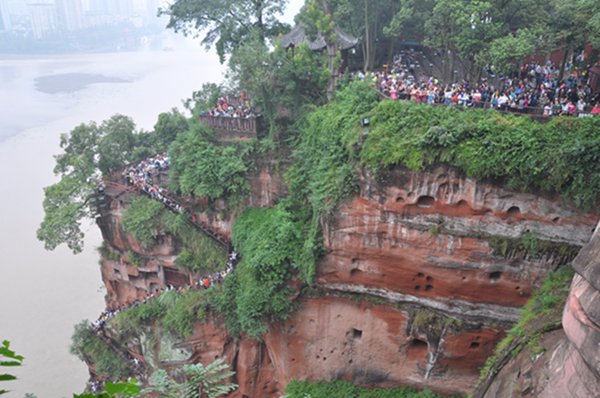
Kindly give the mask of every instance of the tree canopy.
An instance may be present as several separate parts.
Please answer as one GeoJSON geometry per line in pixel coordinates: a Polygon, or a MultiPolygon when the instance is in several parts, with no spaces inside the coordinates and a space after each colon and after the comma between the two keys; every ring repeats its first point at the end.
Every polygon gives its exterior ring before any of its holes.
{"type": "Polygon", "coordinates": [[[267,37],[274,37],[285,30],[286,26],[277,20],[276,16],[282,13],[287,0],[233,0],[226,3],[219,0],[178,0],[161,10],[161,14],[169,15],[170,19],[167,27],[173,29],[177,32],[181,31],[185,35],[202,36],[202,43],[208,49],[214,45],[222,63],[226,55],[230,54],[243,44],[256,37],[263,43],[267,37]]]}
{"type": "Polygon", "coordinates": [[[102,175],[118,170],[128,163],[165,149],[175,137],[178,131],[183,131],[188,128],[187,121],[183,115],[176,110],[161,114],[153,132],[136,131],[136,127],[132,119],[122,115],[116,115],[99,124],[94,122],[77,126],[70,133],[61,135],[60,146],[64,152],[55,156],[56,162],[54,173],[61,178],[57,183],[44,188],[44,218],[37,232],[38,239],[43,241],[46,249],[51,250],[64,243],[75,253],[82,252],[84,235],[81,223],[86,218],[93,218],[97,212],[96,195],[102,175]]]}
{"type": "MultiPolygon", "coordinates": [[[[600,45],[600,8],[595,0],[575,0],[567,2],[560,0],[435,0],[382,0],[377,2],[362,0],[307,0],[307,4],[318,4],[332,16],[332,23],[360,38],[364,70],[370,70],[384,63],[389,63],[399,44],[407,41],[424,44],[436,50],[443,61],[441,67],[444,79],[453,80],[455,69],[462,69],[467,79],[477,80],[484,65],[493,66],[498,72],[506,72],[530,55],[538,53],[546,54],[555,49],[564,49],[567,53],[582,49],[585,44],[600,45]]],[[[308,17],[300,20],[312,19],[310,5],[301,11],[308,17]]],[[[325,33],[330,27],[326,26],[319,29],[325,33]]]]}

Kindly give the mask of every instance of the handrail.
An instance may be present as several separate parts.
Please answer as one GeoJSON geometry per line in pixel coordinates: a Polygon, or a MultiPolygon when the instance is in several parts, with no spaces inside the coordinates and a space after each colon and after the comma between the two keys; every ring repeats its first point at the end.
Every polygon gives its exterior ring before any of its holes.
{"type": "Polygon", "coordinates": [[[208,127],[227,131],[238,132],[245,132],[257,134],[259,126],[260,116],[256,116],[245,118],[226,117],[220,116],[201,115],[199,120],[208,127]]]}
{"type": "Polygon", "coordinates": [[[424,104],[435,106],[447,106],[454,107],[458,109],[485,109],[494,110],[508,114],[523,115],[530,116],[532,119],[540,121],[540,120],[547,121],[559,116],[578,117],[593,117],[594,115],[589,112],[582,111],[584,112],[577,111],[572,114],[550,115],[544,115],[542,107],[522,106],[512,106],[509,104],[499,106],[488,100],[475,102],[472,102],[471,105],[450,103],[450,104],[435,102],[431,103],[427,101],[417,101],[411,97],[411,95],[407,93],[398,93],[398,99],[393,99],[375,87],[371,87],[384,99],[395,100],[413,101],[424,104]]]}

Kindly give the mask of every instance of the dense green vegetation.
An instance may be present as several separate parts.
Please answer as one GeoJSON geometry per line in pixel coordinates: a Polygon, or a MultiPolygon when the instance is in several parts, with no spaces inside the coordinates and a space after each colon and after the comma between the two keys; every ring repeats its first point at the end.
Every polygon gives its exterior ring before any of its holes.
{"type": "Polygon", "coordinates": [[[376,171],[399,163],[415,170],[421,170],[439,163],[446,163],[463,170],[468,176],[478,179],[491,179],[501,183],[512,189],[559,194],[574,200],[577,204],[588,207],[595,205],[600,192],[600,164],[597,160],[600,147],[600,137],[597,133],[600,127],[600,120],[596,118],[556,118],[545,124],[538,123],[529,118],[503,114],[487,110],[461,111],[451,107],[432,107],[405,101],[383,101],[371,110],[371,128],[360,155],[362,161],[376,171]]]}
{"type": "Polygon", "coordinates": [[[190,129],[179,134],[169,149],[169,153],[172,163],[169,174],[170,184],[173,190],[182,194],[192,194],[198,197],[204,197],[212,199],[227,198],[232,207],[249,193],[249,185],[245,177],[247,173],[253,169],[254,161],[252,155],[255,149],[255,143],[238,143],[234,145],[220,145],[215,143],[212,136],[213,132],[202,124],[192,121],[190,129]]]}
{"type": "Polygon", "coordinates": [[[118,379],[132,375],[132,371],[126,363],[103,341],[91,331],[88,321],[83,321],[76,325],[72,338],[71,353],[79,357],[82,361],[94,363],[99,374],[103,374],[112,379],[118,379]]]}
{"type": "MultiPolygon", "coordinates": [[[[189,222],[188,215],[184,214],[175,214],[165,208],[159,201],[153,200],[145,196],[140,196],[133,199],[131,203],[123,213],[123,223],[125,230],[144,246],[150,248],[157,243],[161,236],[170,235],[178,241],[182,249],[176,261],[180,265],[195,271],[210,272],[223,269],[226,259],[226,251],[210,238],[198,230],[189,222]]],[[[136,261],[131,257],[130,260],[136,261]]]]}
{"type": "Polygon", "coordinates": [[[139,305],[128,308],[118,314],[112,322],[120,335],[120,339],[124,341],[133,336],[138,336],[141,330],[148,326],[154,325],[157,333],[169,333],[184,339],[192,333],[194,321],[206,321],[206,313],[209,303],[206,290],[191,290],[183,293],[175,291],[165,292],[155,299],[139,305]]]}
{"type": "Polygon", "coordinates": [[[409,387],[386,389],[371,389],[359,387],[345,381],[338,380],[330,382],[291,381],[286,388],[286,393],[285,398],[384,398],[439,398],[440,396],[427,389],[420,391],[409,387]]]}
{"type": "Polygon", "coordinates": [[[495,355],[488,358],[480,373],[480,382],[494,375],[498,370],[496,366],[499,360],[507,356],[515,356],[527,346],[534,355],[544,350],[539,344],[539,340],[543,333],[561,326],[561,315],[568,295],[570,284],[575,271],[569,266],[563,266],[554,272],[550,272],[542,285],[532,296],[521,310],[519,322],[509,330],[506,337],[496,346],[495,355]]]}
{"type": "Polygon", "coordinates": [[[233,238],[236,249],[241,253],[242,259],[238,265],[235,275],[229,276],[223,286],[214,290],[212,302],[216,311],[224,315],[229,331],[242,331],[253,338],[260,338],[266,330],[268,321],[284,319],[290,315],[293,305],[290,297],[295,292],[286,285],[293,273],[306,267],[306,263],[314,260],[314,253],[305,258],[303,244],[308,228],[300,208],[295,211],[283,202],[270,209],[248,209],[236,219],[233,231],[233,238]]]}
{"type": "Polygon", "coordinates": [[[556,118],[545,124],[538,123],[529,118],[503,114],[487,110],[462,110],[450,107],[436,107],[405,101],[378,101],[365,83],[353,83],[339,91],[333,103],[317,109],[298,123],[301,131],[294,154],[296,161],[288,175],[291,191],[307,198],[314,209],[326,211],[334,208],[340,198],[354,189],[355,168],[364,165],[376,173],[398,164],[414,170],[422,170],[443,163],[456,167],[472,178],[492,180],[513,189],[561,195],[589,208],[596,204],[600,193],[600,164],[597,160],[600,147],[600,118],[556,118]],[[364,115],[370,117],[370,126],[362,129],[359,122],[364,115]]]}

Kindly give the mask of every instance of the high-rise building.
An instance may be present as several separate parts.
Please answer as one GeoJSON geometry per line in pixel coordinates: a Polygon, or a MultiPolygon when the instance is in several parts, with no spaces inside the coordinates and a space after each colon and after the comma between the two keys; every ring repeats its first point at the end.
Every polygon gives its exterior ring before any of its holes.
{"type": "Polygon", "coordinates": [[[19,28],[24,28],[21,26],[26,22],[27,26],[29,26],[29,18],[24,0],[0,0],[0,5],[2,25],[5,30],[11,30],[19,28]]]}
{"type": "Polygon", "coordinates": [[[56,16],[55,7],[53,3],[38,1],[34,2],[28,2],[27,7],[30,18],[31,28],[34,37],[38,38],[42,38],[47,32],[55,30],[57,26],[56,21],[56,16]]]}
{"type": "Polygon", "coordinates": [[[132,0],[90,0],[90,12],[96,14],[100,14],[110,16],[115,16],[128,18],[133,16],[133,9],[134,9],[132,0]]]}
{"type": "Polygon", "coordinates": [[[1,2],[0,5],[0,31],[8,30],[8,28],[4,27],[7,25],[5,21],[5,16],[4,18],[5,12],[3,11],[3,7],[1,2]]]}
{"type": "Polygon", "coordinates": [[[73,31],[84,27],[82,0],[56,0],[56,6],[57,20],[59,29],[73,31]]]}

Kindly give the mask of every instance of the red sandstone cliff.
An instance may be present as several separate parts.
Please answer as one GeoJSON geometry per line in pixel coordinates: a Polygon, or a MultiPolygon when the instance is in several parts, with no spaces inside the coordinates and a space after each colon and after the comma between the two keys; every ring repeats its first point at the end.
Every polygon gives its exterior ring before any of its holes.
{"type": "Polygon", "coordinates": [[[590,243],[583,248],[573,263],[576,274],[572,282],[568,299],[563,312],[562,321],[563,328],[544,335],[540,344],[544,349],[543,353],[532,355],[530,351],[526,350],[510,361],[504,366],[486,390],[478,391],[475,397],[548,397],[593,398],[600,397],[600,224],[590,243]]]}
{"type": "MultiPolygon", "coordinates": [[[[445,167],[425,173],[396,169],[379,178],[362,174],[359,194],[342,204],[333,216],[322,221],[326,254],[319,264],[315,293],[298,297],[299,308],[287,322],[271,325],[262,342],[228,336],[220,319],[212,316],[207,323],[196,325],[194,335],[185,342],[167,342],[157,350],[181,350],[174,361],[156,358],[154,365],[168,366],[197,361],[209,362],[224,354],[233,365],[240,388],[232,397],[278,397],[291,379],[346,379],[362,384],[377,386],[417,385],[448,393],[466,393],[472,388],[480,368],[508,327],[518,319],[517,310],[541,282],[548,271],[570,259],[573,248],[587,242],[598,219],[597,215],[582,213],[566,204],[536,195],[512,192],[493,185],[473,181],[445,167]],[[529,254],[516,244],[524,233],[548,242],[536,255],[529,254]]],[[[105,257],[101,267],[109,304],[127,303],[169,283],[185,285],[191,276],[173,263],[179,250],[168,236],[150,251],[141,247],[123,231],[120,216],[128,195],[108,191],[112,197],[110,210],[104,212],[100,225],[112,256],[105,257]],[[130,249],[146,258],[142,267],[133,267],[126,254],[130,249]]],[[[286,189],[272,165],[264,165],[251,180],[252,196],[247,206],[270,206],[286,189]]],[[[222,219],[217,211],[197,213],[197,217],[224,235],[229,235],[235,212],[222,219]]],[[[593,301],[584,282],[579,280],[572,299],[585,307],[593,301]]],[[[593,342],[577,334],[571,338],[583,349],[593,342]]],[[[589,321],[574,310],[572,324],[589,321]]]]}

